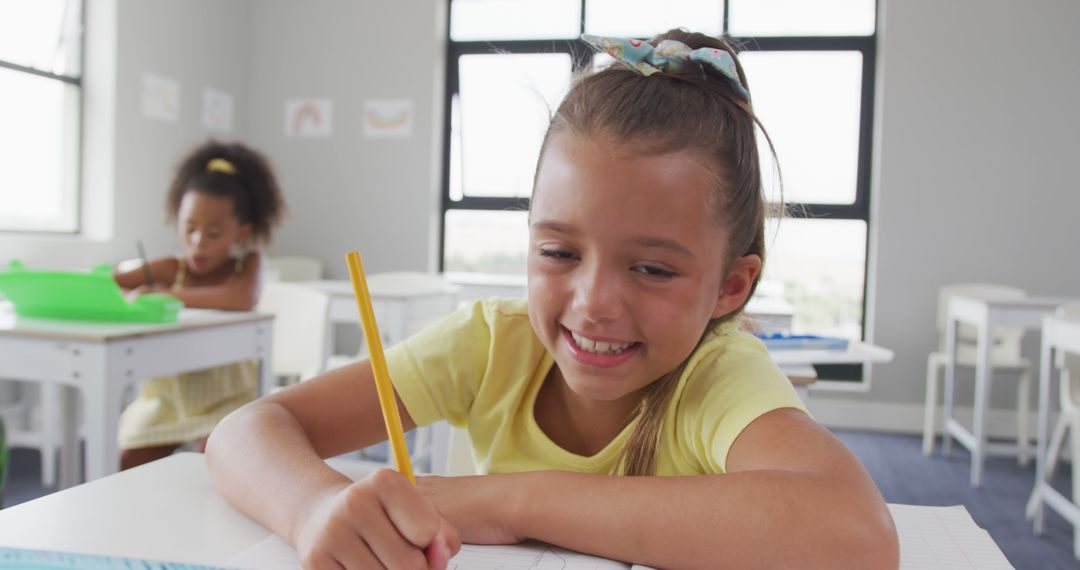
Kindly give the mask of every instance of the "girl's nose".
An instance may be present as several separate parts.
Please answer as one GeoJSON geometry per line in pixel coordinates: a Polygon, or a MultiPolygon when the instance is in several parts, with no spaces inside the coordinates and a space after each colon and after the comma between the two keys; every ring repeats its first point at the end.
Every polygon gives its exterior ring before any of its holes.
{"type": "Polygon", "coordinates": [[[615,321],[622,315],[623,307],[622,299],[620,294],[618,276],[610,273],[599,267],[595,265],[589,267],[582,267],[579,277],[576,281],[572,309],[587,320],[596,323],[615,321]]]}

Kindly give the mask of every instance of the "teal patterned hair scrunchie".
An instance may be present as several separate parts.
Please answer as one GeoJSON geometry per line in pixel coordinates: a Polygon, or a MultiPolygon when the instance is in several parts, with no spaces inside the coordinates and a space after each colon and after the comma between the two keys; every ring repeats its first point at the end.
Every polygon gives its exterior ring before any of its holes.
{"type": "Polygon", "coordinates": [[[623,64],[636,70],[645,76],[666,71],[683,71],[691,61],[713,69],[723,75],[741,95],[744,99],[749,100],[749,93],[740,81],[734,59],[727,51],[715,48],[703,48],[693,49],[678,40],[663,40],[654,47],[646,41],[627,38],[609,37],[584,34],[580,38],[596,51],[608,54],[623,64]]]}

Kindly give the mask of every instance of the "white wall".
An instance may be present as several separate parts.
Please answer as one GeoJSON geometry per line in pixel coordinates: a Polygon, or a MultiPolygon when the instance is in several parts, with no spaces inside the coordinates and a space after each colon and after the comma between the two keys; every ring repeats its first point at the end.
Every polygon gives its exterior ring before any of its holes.
{"type": "Polygon", "coordinates": [[[289,212],[270,251],[320,257],[331,277],[347,278],[344,256],[350,250],[361,251],[368,271],[434,269],[429,263],[435,232],[432,216],[437,210],[441,157],[434,142],[441,142],[441,106],[445,23],[441,15],[442,0],[404,0],[393,2],[322,0],[299,2],[287,0],[261,0],[251,3],[252,51],[255,55],[248,78],[253,109],[251,142],[272,156],[284,186],[289,212]],[[364,139],[360,128],[364,100],[406,98],[414,101],[415,119],[412,138],[388,140],[364,139]],[[328,97],[333,103],[333,136],[325,139],[292,139],[284,137],[284,105],[287,98],[328,97]]]}
{"type": "MultiPolygon", "coordinates": [[[[1061,0],[1036,0],[1022,3],[1005,0],[883,0],[879,45],[879,91],[877,132],[876,239],[873,340],[896,351],[895,361],[875,368],[870,393],[846,396],[817,392],[813,398],[906,404],[907,425],[917,425],[923,397],[926,355],[938,346],[934,322],[937,287],[950,283],[980,281],[1018,286],[1034,294],[1080,295],[1080,259],[1077,254],[1080,201],[1075,165],[1080,154],[1080,37],[1072,30],[1080,19],[1080,3],[1061,0]]],[[[1000,382],[994,407],[1014,407],[1010,382],[1000,382]]],[[[1035,342],[1028,342],[1028,357],[1037,360],[1035,342]]],[[[959,402],[970,405],[970,387],[959,402]]]]}

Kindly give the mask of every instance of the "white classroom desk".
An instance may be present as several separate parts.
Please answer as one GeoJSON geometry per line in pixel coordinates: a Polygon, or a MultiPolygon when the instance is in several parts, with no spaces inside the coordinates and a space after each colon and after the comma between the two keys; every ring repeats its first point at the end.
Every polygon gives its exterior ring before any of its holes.
{"type": "Polygon", "coordinates": [[[808,349],[774,349],[769,351],[770,356],[783,372],[791,378],[796,391],[805,403],[809,400],[809,387],[816,379],[815,365],[888,363],[893,360],[894,354],[892,350],[879,346],[860,341],[850,341],[846,350],[808,349]]]}
{"type": "Polygon", "coordinates": [[[240,361],[255,360],[259,362],[262,393],[268,393],[273,384],[270,362],[272,341],[272,316],[246,312],[183,309],[176,323],[162,324],[73,321],[18,317],[9,302],[0,302],[0,368],[5,378],[60,387],[60,419],[61,426],[60,487],[65,488],[78,483],[78,437],[76,392],[83,395],[86,446],[85,473],[87,480],[94,480],[119,471],[118,427],[125,390],[139,382],[160,376],[188,372],[240,361]]]}
{"type": "MultiPolygon", "coordinates": [[[[438,288],[425,284],[409,286],[384,287],[375,275],[368,277],[369,291],[384,346],[392,346],[405,339],[409,333],[409,323],[432,314],[441,315],[453,312],[459,287],[449,284],[438,288]]],[[[350,280],[318,280],[296,282],[295,284],[312,288],[324,292],[330,297],[329,318],[332,324],[353,324],[359,326],[359,315],[353,288],[350,280]]],[[[329,347],[335,346],[332,333],[328,342],[329,347]]]]}
{"type": "Polygon", "coordinates": [[[953,437],[970,451],[972,459],[970,481],[972,487],[980,487],[986,455],[990,453],[1015,453],[1016,447],[1011,445],[989,445],[985,428],[985,415],[989,404],[992,332],[995,327],[1002,326],[1020,327],[1025,330],[1039,331],[1043,317],[1053,312],[1059,306],[1074,299],[1053,297],[1033,297],[1003,300],[990,300],[972,296],[959,295],[949,298],[947,310],[945,383],[943,407],[944,424],[943,453],[947,456],[951,451],[953,437]],[[954,402],[956,348],[956,332],[960,323],[972,325],[977,331],[974,398],[972,429],[969,430],[953,417],[954,402]]]}
{"type": "MultiPolygon", "coordinates": [[[[1043,319],[1038,397],[1036,476],[1035,485],[1026,510],[1028,518],[1034,520],[1034,529],[1037,534],[1043,534],[1043,505],[1049,506],[1059,513],[1077,529],[1076,538],[1080,538],[1080,508],[1050,485],[1046,467],[1048,446],[1051,391],[1051,380],[1057,367],[1054,364],[1056,353],[1065,352],[1080,355],[1080,318],[1070,318],[1054,316],[1047,316],[1043,319]]],[[[1080,559],[1080,541],[1074,540],[1074,554],[1080,559]]],[[[1077,458],[1073,458],[1073,468],[1078,469],[1077,458]]],[[[1073,489],[1072,493],[1075,498],[1080,490],[1073,489]]],[[[1080,437],[1080,434],[1072,433],[1068,437],[1080,437]]]]}
{"type": "MultiPolygon", "coordinates": [[[[270,536],[269,530],[232,508],[213,488],[202,454],[179,453],[172,456],[0,511],[0,546],[135,558],[204,565],[221,565],[270,536]]],[[[889,505],[901,540],[901,568],[1011,568],[990,537],[967,516],[940,517],[943,508],[889,505]],[[940,540],[939,533],[953,536],[946,548],[932,543],[940,540]],[[964,555],[952,543],[977,546],[964,555]],[[926,528],[927,515],[937,528],[926,528]],[[976,561],[971,558],[981,549],[982,558],[976,561]]],[[[354,479],[373,469],[368,463],[331,461],[336,468],[354,479]]]]}

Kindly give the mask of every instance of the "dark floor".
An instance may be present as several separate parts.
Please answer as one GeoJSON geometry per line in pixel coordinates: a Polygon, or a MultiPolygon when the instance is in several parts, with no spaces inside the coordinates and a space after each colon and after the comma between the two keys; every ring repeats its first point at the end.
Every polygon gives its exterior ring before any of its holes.
{"type": "MultiPolygon", "coordinates": [[[[947,459],[942,456],[939,443],[931,459],[921,454],[921,436],[833,430],[859,458],[871,474],[886,500],[891,503],[941,506],[963,504],[977,524],[988,531],[1010,562],[1019,570],[1079,569],[1080,563],[1073,556],[1072,525],[1050,509],[1046,509],[1044,535],[1036,538],[1024,513],[1034,482],[1034,461],[1027,467],[1020,467],[1014,458],[994,457],[987,460],[982,487],[978,490],[970,488],[970,454],[961,446],[954,443],[952,455],[947,459]]],[[[1058,468],[1052,484],[1069,498],[1071,471],[1067,463],[1058,468]]]]}
{"type": "MultiPolygon", "coordinates": [[[[1080,569],[1080,563],[1072,555],[1072,527],[1061,517],[1047,508],[1045,531],[1043,537],[1035,537],[1023,515],[1034,480],[1033,466],[1022,468],[1011,458],[994,458],[988,459],[982,488],[974,491],[968,484],[970,470],[969,455],[960,445],[948,460],[941,456],[940,449],[929,459],[921,455],[921,439],[915,436],[837,430],[838,435],[866,466],[889,503],[925,505],[965,505],[977,524],[989,532],[1012,564],[1020,570],[1080,569]]],[[[40,464],[36,450],[12,449],[10,471],[4,496],[4,507],[37,498],[54,490],[40,486],[40,464]]],[[[1066,463],[1055,476],[1054,485],[1068,495],[1070,470],[1066,463]]]]}

